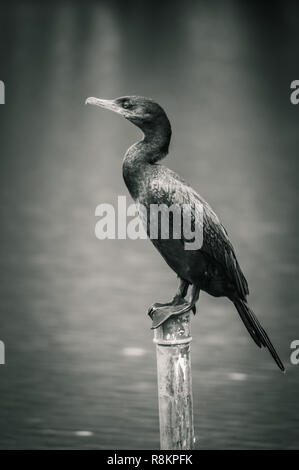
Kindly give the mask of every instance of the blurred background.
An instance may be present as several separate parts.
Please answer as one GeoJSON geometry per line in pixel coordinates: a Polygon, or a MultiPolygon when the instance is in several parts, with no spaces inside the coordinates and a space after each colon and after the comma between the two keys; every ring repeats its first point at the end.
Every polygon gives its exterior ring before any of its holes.
{"type": "Polygon", "coordinates": [[[256,348],[230,302],[202,294],[193,326],[192,358],[195,425],[198,449],[296,449],[299,441],[299,366],[290,365],[290,342],[299,338],[297,283],[298,279],[298,138],[299,108],[290,104],[290,82],[298,78],[298,1],[251,2],[229,1],[167,1],[159,2],[102,0],[97,2],[0,2],[0,78],[6,84],[6,104],[0,107],[1,140],[0,203],[1,230],[0,235],[0,338],[6,345],[6,366],[0,366],[0,448],[5,449],[159,449],[159,444],[155,349],[146,308],[155,301],[167,301],[176,289],[177,279],[148,240],[97,240],[94,234],[96,206],[101,203],[116,203],[118,195],[128,195],[121,174],[122,157],[128,147],[140,137],[139,130],[115,114],[83,105],[87,96],[111,98],[132,93],[152,97],[166,109],[173,126],[173,140],[165,164],[179,173],[208,200],[226,226],[250,286],[250,303],[279,351],[288,369],[285,375],[279,372],[269,354],[256,348]]]}

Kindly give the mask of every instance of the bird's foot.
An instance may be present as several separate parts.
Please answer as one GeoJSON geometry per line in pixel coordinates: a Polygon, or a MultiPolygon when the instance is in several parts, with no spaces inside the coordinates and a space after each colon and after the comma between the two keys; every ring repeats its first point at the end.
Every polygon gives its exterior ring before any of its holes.
{"type": "Polygon", "coordinates": [[[174,315],[179,315],[187,312],[192,309],[195,315],[196,310],[195,309],[195,305],[193,305],[182,298],[176,298],[171,302],[164,304],[156,303],[151,306],[148,313],[152,320],[152,324],[151,329],[157,328],[161,325],[170,317],[174,315]]]}

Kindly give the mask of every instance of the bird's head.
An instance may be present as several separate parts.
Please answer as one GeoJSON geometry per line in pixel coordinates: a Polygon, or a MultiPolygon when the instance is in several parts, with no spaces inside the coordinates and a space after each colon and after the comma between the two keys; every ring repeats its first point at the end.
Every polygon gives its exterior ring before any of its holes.
{"type": "Polygon", "coordinates": [[[165,112],[161,106],[151,99],[139,96],[124,96],[111,100],[107,100],[91,97],[86,100],[86,104],[96,105],[119,114],[137,126],[147,135],[152,132],[156,133],[158,132],[171,134],[171,129],[169,121],[165,112]]]}

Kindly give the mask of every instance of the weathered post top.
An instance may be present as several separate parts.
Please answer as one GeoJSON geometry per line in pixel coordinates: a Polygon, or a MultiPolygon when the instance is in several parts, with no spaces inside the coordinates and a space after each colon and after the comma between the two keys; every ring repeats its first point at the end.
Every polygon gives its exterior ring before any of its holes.
{"type": "Polygon", "coordinates": [[[190,312],[177,316],[172,316],[166,321],[158,328],[154,330],[154,340],[153,340],[156,344],[165,345],[171,346],[181,344],[190,343],[192,339],[191,335],[190,318],[190,312]]]}

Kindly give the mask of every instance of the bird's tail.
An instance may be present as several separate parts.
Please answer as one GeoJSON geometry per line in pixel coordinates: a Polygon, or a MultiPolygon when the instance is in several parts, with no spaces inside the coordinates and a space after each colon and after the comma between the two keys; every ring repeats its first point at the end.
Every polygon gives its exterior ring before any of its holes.
{"type": "Polygon", "coordinates": [[[249,333],[255,342],[259,347],[267,347],[276,363],[281,370],[281,371],[285,371],[285,368],[267,334],[261,325],[257,318],[253,312],[248,306],[246,302],[240,299],[234,299],[233,301],[236,308],[243,322],[249,333]]]}

